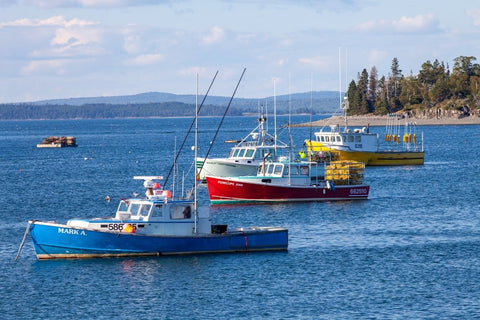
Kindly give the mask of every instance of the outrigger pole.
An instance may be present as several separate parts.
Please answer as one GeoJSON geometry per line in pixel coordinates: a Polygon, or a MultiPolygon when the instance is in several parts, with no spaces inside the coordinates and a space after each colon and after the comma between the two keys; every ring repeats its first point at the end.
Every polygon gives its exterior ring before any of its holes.
{"type": "MultiPolygon", "coordinates": [[[[186,135],[175,157],[173,164],[170,169],[164,181],[163,189],[166,185],[173,169],[177,161],[183,147],[189,135],[196,120],[196,116],[192,122],[186,135]]],[[[214,82],[218,74],[218,70],[217,70],[206,93],[205,94],[201,103],[198,109],[197,113],[200,111],[205,101],[214,82]]]]}
{"type": "Polygon", "coordinates": [[[244,69],[239,80],[233,93],[228,104],[223,116],[221,120],[219,126],[218,124],[217,130],[212,140],[205,156],[204,159],[202,166],[198,172],[197,174],[200,175],[202,168],[203,170],[203,165],[208,157],[214,142],[217,136],[221,126],[228,111],[235,95],[238,88],[243,77],[245,72],[246,72],[246,68],[244,68],[244,69]]]}

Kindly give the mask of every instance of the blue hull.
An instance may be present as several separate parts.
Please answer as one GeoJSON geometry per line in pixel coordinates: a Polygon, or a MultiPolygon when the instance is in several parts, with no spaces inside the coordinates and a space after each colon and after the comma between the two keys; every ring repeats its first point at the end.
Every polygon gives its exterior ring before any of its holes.
{"type": "Polygon", "coordinates": [[[98,231],[71,227],[60,224],[45,222],[32,221],[29,228],[36,254],[38,259],[77,258],[117,257],[126,256],[150,256],[184,254],[236,252],[287,250],[288,246],[288,230],[281,228],[249,228],[242,231],[229,231],[219,234],[203,234],[187,236],[160,236],[144,235],[137,233],[119,233],[98,231]]]}

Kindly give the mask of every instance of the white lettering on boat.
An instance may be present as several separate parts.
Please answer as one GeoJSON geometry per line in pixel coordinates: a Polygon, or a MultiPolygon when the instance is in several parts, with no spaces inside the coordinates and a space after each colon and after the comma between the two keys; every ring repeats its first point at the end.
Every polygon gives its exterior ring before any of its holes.
{"type": "Polygon", "coordinates": [[[62,228],[58,228],[58,233],[66,234],[77,235],[81,235],[86,236],[86,235],[85,231],[81,230],[72,229],[62,228]]]}
{"type": "Polygon", "coordinates": [[[234,185],[234,182],[228,181],[223,181],[219,180],[218,182],[217,180],[218,184],[230,185],[234,185]]]}
{"type": "Polygon", "coordinates": [[[368,192],[367,188],[354,188],[350,189],[350,194],[355,195],[361,195],[368,194],[368,192]]]}

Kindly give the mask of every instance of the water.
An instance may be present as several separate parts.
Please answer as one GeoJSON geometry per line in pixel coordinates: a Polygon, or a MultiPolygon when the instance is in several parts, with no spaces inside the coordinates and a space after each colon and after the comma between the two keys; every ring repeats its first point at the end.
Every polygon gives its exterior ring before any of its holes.
{"type": "MultiPolygon", "coordinates": [[[[480,215],[478,193],[480,138],[479,126],[420,126],[425,136],[425,166],[366,168],[366,175],[371,187],[370,200],[346,202],[219,206],[212,208],[213,222],[226,223],[233,227],[259,225],[283,226],[289,229],[289,252],[183,256],[179,257],[133,258],[51,261],[36,261],[29,237],[17,262],[13,262],[29,219],[55,220],[63,222],[72,217],[112,215],[120,198],[142,190],[141,183],[132,179],[134,175],[165,175],[192,119],[117,119],[107,120],[0,122],[1,172],[0,243],[1,273],[0,313],[4,319],[208,319],[217,318],[240,319],[427,319],[480,318],[480,215]],[[37,149],[35,145],[48,135],[76,135],[79,148],[37,149]],[[103,200],[107,194],[113,199],[109,204],[103,200]]],[[[226,118],[210,155],[226,155],[230,146],[222,141],[243,138],[256,124],[254,118],[226,118]]],[[[205,152],[215,132],[219,118],[202,118],[200,122],[200,153],[205,152]]],[[[187,164],[193,160],[192,142],[186,142],[187,150],[179,161],[180,173],[187,175],[187,164]]],[[[291,132],[298,149],[310,133],[309,128],[296,128],[291,132]]],[[[200,202],[208,202],[206,187],[200,187],[199,194],[200,202]]],[[[293,122],[306,122],[309,117],[293,117],[293,122]]],[[[284,129],[279,135],[282,140],[288,141],[287,133],[284,129]]],[[[288,118],[277,118],[277,124],[284,124],[288,118]]],[[[180,178],[176,184],[176,191],[181,189],[180,178]]],[[[381,133],[383,128],[370,128],[381,133]]]]}

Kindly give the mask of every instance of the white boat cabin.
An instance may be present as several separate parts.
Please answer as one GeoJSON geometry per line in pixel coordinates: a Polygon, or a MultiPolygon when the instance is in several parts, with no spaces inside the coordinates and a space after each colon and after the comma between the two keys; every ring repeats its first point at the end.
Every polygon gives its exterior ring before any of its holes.
{"type": "Polygon", "coordinates": [[[158,184],[147,178],[159,178],[161,177],[133,177],[136,179],[142,179],[146,178],[144,185],[147,190],[145,194],[146,198],[138,198],[122,199],[118,206],[115,216],[110,218],[76,219],[72,219],[67,222],[67,225],[75,227],[84,228],[109,232],[124,232],[154,235],[163,235],[180,236],[191,235],[195,233],[211,233],[211,220],[209,206],[204,206],[198,207],[195,215],[195,207],[193,201],[181,200],[172,200],[170,191],[157,189],[158,184]]]}
{"type": "Polygon", "coordinates": [[[153,235],[193,235],[196,226],[198,233],[211,233],[211,220],[207,206],[199,207],[197,212],[198,220],[194,213],[194,204],[190,201],[183,201],[179,200],[169,201],[164,201],[145,199],[125,199],[120,201],[115,217],[109,218],[79,219],[70,219],[66,225],[111,232],[126,232],[153,235]]]}
{"type": "Polygon", "coordinates": [[[350,129],[340,132],[339,127],[335,125],[330,127],[332,131],[323,131],[315,132],[315,136],[316,142],[320,143],[324,146],[340,150],[350,150],[372,152],[377,152],[379,140],[378,134],[369,133],[367,128],[365,126],[361,129],[350,129]]]}
{"type": "Polygon", "coordinates": [[[289,184],[298,185],[310,185],[313,176],[318,177],[324,175],[324,166],[319,166],[313,163],[303,162],[266,162],[259,165],[257,172],[257,178],[262,179],[262,182],[269,182],[276,181],[280,184],[287,180],[289,184]]]}

